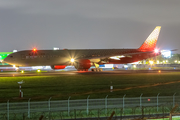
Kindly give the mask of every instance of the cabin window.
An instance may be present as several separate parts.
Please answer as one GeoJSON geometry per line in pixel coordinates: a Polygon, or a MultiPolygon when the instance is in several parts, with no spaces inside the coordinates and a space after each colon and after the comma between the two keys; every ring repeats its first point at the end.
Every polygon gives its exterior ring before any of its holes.
{"type": "Polygon", "coordinates": [[[85,57],[85,55],[80,56],[83,57],[85,57]]]}
{"type": "Polygon", "coordinates": [[[21,59],[25,59],[26,57],[26,56],[22,54],[21,57],[21,59]]]}

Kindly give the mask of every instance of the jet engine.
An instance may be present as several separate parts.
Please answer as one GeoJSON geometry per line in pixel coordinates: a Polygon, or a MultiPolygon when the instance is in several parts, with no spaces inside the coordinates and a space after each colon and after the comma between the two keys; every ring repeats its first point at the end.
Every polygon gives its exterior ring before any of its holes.
{"type": "Polygon", "coordinates": [[[67,66],[65,65],[51,65],[51,68],[54,69],[63,69],[67,66]]]}
{"type": "Polygon", "coordinates": [[[79,71],[82,71],[80,70],[85,71],[89,71],[87,70],[91,67],[91,63],[89,59],[81,59],[77,60],[74,64],[75,68],[79,71]]]}

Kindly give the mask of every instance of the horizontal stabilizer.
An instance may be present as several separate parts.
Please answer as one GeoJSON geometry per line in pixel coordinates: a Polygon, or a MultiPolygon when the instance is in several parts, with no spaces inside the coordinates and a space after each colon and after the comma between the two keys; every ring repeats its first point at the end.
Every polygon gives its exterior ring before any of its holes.
{"type": "Polygon", "coordinates": [[[179,49],[172,49],[174,50],[169,50],[172,51],[177,51],[179,49]]]}

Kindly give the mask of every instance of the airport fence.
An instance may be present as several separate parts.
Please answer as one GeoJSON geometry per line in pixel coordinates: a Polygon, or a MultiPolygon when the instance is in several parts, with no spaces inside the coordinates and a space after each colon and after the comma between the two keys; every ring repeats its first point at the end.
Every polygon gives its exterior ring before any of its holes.
{"type": "MultiPolygon", "coordinates": [[[[143,96],[137,97],[129,98],[124,95],[122,98],[108,98],[108,94],[105,98],[101,99],[90,99],[90,96],[87,97],[87,99],[73,100],[70,99],[70,97],[66,100],[64,100],[52,101],[50,97],[48,101],[31,102],[31,98],[26,102],[22,102],[12,103],[8,100],[7,103],[0,103],[0,119],[3,120],[31,120],[39,119],[41,115],[42,118],[43,116],[43,120],[54,120],[67,119],[90,118],[106,118],[111,115],[111,114],[114,110],[115,114],[114,117],[116,118],[133,117],[154,117],[152,116],[158,117],[159,115],[164,116],[165,116],[170,113],[171,110],[175,105],[180,103],[180,96],[175,96],[175,94],[172,96],[159,96],[159,93],[157,96],[153,97],[141,97],[143,96]]],[[[178,107],[177,111],[180,111],[180,107],[178,107]]]]}

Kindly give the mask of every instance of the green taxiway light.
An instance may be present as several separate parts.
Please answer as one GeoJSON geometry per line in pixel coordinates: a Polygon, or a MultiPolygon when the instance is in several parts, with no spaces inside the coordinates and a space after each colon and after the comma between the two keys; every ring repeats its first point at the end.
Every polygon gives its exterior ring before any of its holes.
{"type": "Polygon", "coordinates": [[[9,54],[14,53],[12,52],[0,52],[0,60],[2,60],[6,58],[9,54]]]}

